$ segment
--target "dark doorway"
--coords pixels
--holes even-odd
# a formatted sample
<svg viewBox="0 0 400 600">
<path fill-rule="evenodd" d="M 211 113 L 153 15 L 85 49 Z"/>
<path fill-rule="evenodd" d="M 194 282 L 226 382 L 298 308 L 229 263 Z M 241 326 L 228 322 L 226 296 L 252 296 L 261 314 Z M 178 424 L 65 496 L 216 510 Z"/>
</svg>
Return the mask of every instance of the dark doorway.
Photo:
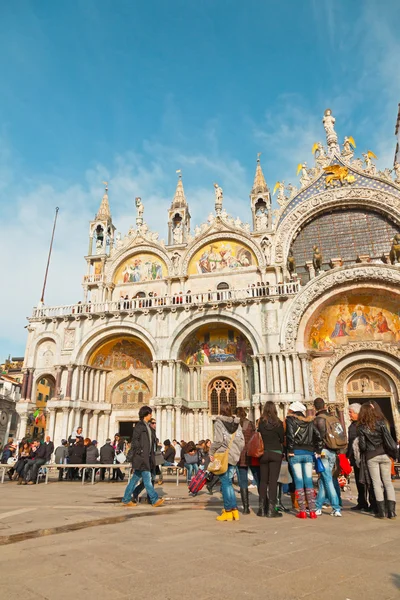
<svg viewBox="0 0 400 600">
<path fill-rule="evenodd" d="M 121 437 L 126 438 L 130 441 L 132 437 L 133 432 L 133 428 L 135 424 L 134 420 L 129 422 L 120 422 L 119 425 L 119 433 Z"/>
<path fill-rule="evenodd" d="M 397 440 L 391 403 L 390 397 L 384 397 L 376 398 L 372 397 L 364 398 L 366 397 L 357 398 L 349 398 L 349 405 L 356 403 L 362 404 L 368 401 L 370 402 L 373 401 L 377 403 L 381 409 L 384 415 L 390 426 L 391 436 L 396 440 Z"/>
</svg>

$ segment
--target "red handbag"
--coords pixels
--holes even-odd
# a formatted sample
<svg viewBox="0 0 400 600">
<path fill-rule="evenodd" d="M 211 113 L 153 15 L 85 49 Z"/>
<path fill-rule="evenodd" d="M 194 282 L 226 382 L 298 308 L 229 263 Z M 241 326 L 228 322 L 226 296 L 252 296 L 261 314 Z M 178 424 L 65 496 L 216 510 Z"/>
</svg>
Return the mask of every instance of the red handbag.
<svg viewBox="0 0 400 600">
<path fill-rule="evenodd" d="M 247 455 L 251 457 L 260 458 L 264 453 L 264 445 L 262 437 L 260 433 L 256 431 L 251 438 L 248 444 L 247 449 Z"/>
</svg>

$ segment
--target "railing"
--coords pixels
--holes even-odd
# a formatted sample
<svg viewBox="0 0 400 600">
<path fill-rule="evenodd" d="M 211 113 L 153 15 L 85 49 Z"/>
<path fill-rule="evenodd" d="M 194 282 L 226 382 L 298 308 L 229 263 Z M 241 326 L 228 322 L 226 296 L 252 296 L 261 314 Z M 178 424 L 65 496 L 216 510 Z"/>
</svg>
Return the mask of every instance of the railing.
<svg viewBox="0 0 400 600">
<path fill-rule="evenodd" d="M 125 298 L 115 301 L 107 301 L 99 303 L 93 303 L 89 302 L 85 304 L 79 303 L 70 305 L 51 307 L 36 307 L 33 311 L 32 318 L 54 318 L 75 315 L 81 315 L 126 312 L 171 308 L 190 306 L 198 306 L 237 303 L 259 301 L 265 299 L 295 295 L 299 292 L 300 286 L 298 282 L 292 282 L 273 285 L 263 285 L 237 290 L 230 290 L 210 291 L 202 293 L 187 292 L 180 294 L 160 296 L 155 295 L 130 299 Z"/>
<path fill-rule="evenodd" d="M 90 275 L 85 275 L 84 278 L 84 283 L 98 283 L 103 281 L 103 274 L 92 274 Z"/>
</svg>

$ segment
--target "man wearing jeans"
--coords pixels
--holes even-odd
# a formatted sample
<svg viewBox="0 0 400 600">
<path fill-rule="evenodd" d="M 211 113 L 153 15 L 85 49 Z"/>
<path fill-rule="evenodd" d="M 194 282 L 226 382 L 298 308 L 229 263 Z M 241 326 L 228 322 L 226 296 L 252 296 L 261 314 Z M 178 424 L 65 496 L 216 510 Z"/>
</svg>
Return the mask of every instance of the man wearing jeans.
<svg viewBox="0 0 400 600">
<path fill-rule="evenodd" d="M 336 464 L 337 455 L 334 450 L 327 448 L 326 437 L 327 439 L 326 418 L 329 414 L 325 407 L 325 401 L 321 398 L 314 399 L 314 406 L 316 410 L 316 416 L 314 421 L 315 425 L 319 432 L 323 443 L 323 449 L 321 453 L 321 457 L 325 470 L 320 474 L 318 494 L 316 500 L 316 515 L 322 515 L 322 506 L 326 496 L 331 504 L 332 509 L 331 516 L 338 517 L 342 516 L 338 495 L 335 489 L 332 477 L 332 472 Z"/>
<path fill-rule="evenodd" d="M 132 453 L 132 464 L 134 473 L 126 488 L 122 501 L 122 505 L 128 507 L 133 507 L 137 505 L 132 500 L 132 495 L 138 483 L 142 480 L 152 505 L 156 507 L 161 506 L 165 500 L 160 499 L 154 488 L 152 481 L 151 472 L 155 467 L 155 443 L 156 439 L 155 432 L 150 426 L 149 423 L 152 417 L 152 409 L 147 406 L 140 407 L 139 416 L 140 421 L 136 425 L 133 432 L 131 447 Z"/>
</svg>

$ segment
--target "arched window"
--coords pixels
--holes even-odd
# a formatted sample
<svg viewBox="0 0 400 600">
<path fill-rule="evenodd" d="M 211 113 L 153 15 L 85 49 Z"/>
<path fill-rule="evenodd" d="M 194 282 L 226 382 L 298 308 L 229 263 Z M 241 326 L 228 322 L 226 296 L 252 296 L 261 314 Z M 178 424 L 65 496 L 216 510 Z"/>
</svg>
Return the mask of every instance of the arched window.
<svg viewBox="0 0 400 600">
<path fill-rule="evenodd" d="M 217 290 L 225 290 L 229 289 L 229 284 L 226 282 L 220 282 L 217 286 Z"/>
<path fill-rule="evenodd" d="M 138 394 L 138 403 L 143 403 L 143 393 L 141 390 Z"/>
<path fill-rule="evenodd" d="M 220 411 L 220 405 L 222 401 L 229 401 L 233 411 L 237 408 L 237 394 L 236 387 L 233 381 L 224 377 L 220 377 L 210 383 L 208 397 L 209 395 L 209 402 L 210 410 L 212 415 L 218 415 Z"/>
</svg>

